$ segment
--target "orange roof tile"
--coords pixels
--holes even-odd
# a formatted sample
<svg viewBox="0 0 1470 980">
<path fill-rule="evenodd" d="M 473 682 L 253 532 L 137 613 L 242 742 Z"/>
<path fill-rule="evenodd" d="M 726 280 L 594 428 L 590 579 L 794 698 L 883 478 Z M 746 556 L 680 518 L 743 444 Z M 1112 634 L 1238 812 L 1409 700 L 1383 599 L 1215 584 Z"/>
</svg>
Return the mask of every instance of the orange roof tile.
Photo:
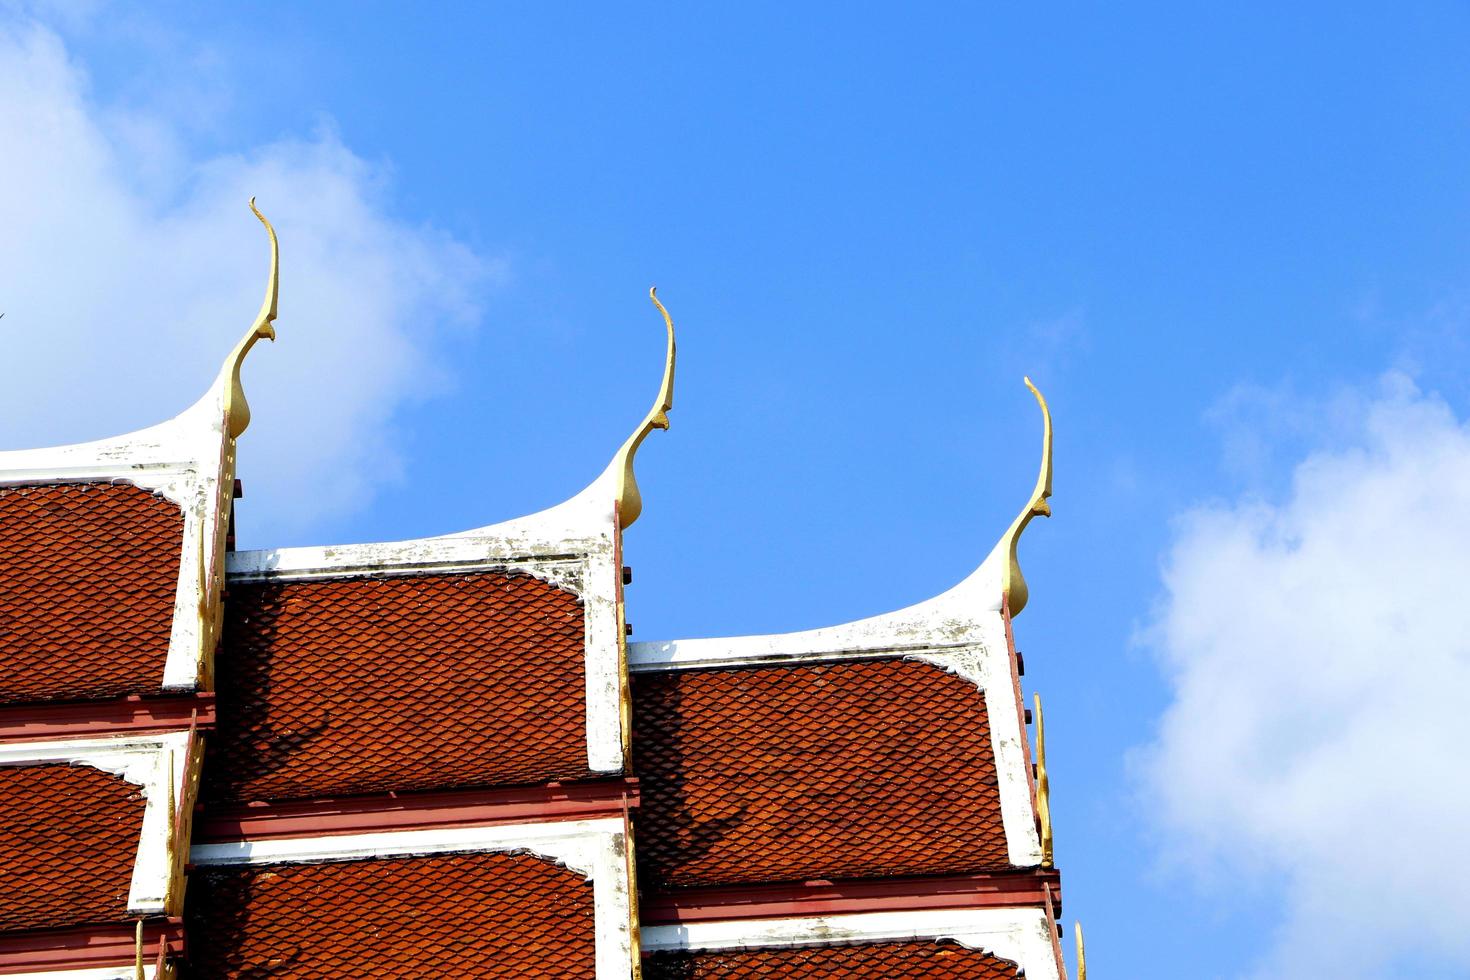
<svg viewBox="0 0 1470 980">
<path fill-rule="evenodd" d="M 176 504 L 132 485 L 99 483 L 0 488 L 0 649 L 0 703 L 111 697 L 152 692 L 160 688 L 172 626 L 182 548 L 183 516 Z"/>
<path fill-rule="evenodd" d="M 644 886 L 658 888 L 768 881 L 975 873 L 1009 867 L 990 734 L 983 696 L 971 682 L 923 662 L 892 659 L 856 663 L 686 671 L 637 675 L 634 679 L 634 771 L 640 779 L 643 804 L 638 817 L 639 867 Z"/>
<path fill-rule="evenodd" d="M 643 980 L 747 980 L 751 978 L 797 978 L 801 980 L 957 980 L 1011 980 L 1019 975 L 1016 964 L 952 943 L 892 942 L 838 946 L 653 953 L 644 960 Z"/>
<path fill-rule="evenodd" d="M 274 976 L 337 980 L 359 980 L 365 977 L 590 978 L 595 975 L 593 886 L 577 873 L 526 855 L 457 854 L 297 865 L 255 865 L 205 869 L 192 873 L 186 910 L 192 976 L 221 980 Z"/>
<path fill-rule="evenodd" d="M 207 801 L 234 802 L 568 780 L 587 777 L 583 609 L 576 595 L 528 576 L 483 573 L 231 585 L 222 650 L 217 660 L 218 724 L 204 772 Z"/>
<path fill-rule="evenodd" d="M 142 824 L 145 802 L 140 788 L 111 773 L 84 766 L 43 765 L 0 768 L 0 884 L 0 931 L 52 928 L 88 923 L 120 920 L 126 917 L 128 895 Z"/>
</svg>

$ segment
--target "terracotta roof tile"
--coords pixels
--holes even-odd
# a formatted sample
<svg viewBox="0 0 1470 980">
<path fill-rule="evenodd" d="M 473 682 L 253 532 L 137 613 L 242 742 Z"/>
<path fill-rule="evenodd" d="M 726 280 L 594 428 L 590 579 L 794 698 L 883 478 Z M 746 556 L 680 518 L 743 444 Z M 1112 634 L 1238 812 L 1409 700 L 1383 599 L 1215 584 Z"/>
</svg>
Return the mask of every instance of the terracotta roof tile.
<svg viewBox="0 0 1470 980">
<path fill-rule="evenodd" d="M 356 980 L 366 977 L 419 978 L 592 978 L 595 974 L 593 888 L 580 874 L 525 855 L 458 854 L 298 865 L 263 865 L 202 869 L 191 874 L 186 914 L 192 968 L 188 976 L 219 980 L 269 977 Z"/>
<path fill-rule="evenodd" d="M 952 943 L 893 942 L 839 946 L 654 953 L 644 960 L 643 980 L 751 980 L 755 978 L 790 978 L 794 980 L 959 980 L 1012 980 L 1019 975 L 1016 964 Z"/>
<path fill-rule="evenodd" d="M 0 689 L 0 703 L 97 698 L 153 692 L 160 688 L 171 631 L 182 549 L 183 516 L 176 504 L 135 486 L 119 484 L 70 484 L 64 485 L 0 488 Z"/>
<path fill-rule="evenodd" d="M 990 735 L 983 697 L 971 682 L 920 661 L 885 660 L 845 664 L 705 670 L 636 675 L 634 679 L 634 770 L 641 780 L 642 804 L 638 818 L 639 866 L 644 885 L 655 888 L 771 881 L 975 873 L 1009 867 Z"/>
<path fill-rule="evenodd" d="M 583 609 L 576 595 L 526 575 L 478 574 L 231 585 L 222 651 L 217 659 L 218 723 L 204 772 L 206 800 L 232 802 L 455 787 L 520 784 L 587 777 Z"/>
<path fill-rule="evenodd" d="M 111 773 L 84 766 L 47 765 L 0 768 L 0 841 L 0 931 L 48 928 L 126 919 L 128 894 L 142 825 L 145 802 L 140 788 Z"/>
</svg>

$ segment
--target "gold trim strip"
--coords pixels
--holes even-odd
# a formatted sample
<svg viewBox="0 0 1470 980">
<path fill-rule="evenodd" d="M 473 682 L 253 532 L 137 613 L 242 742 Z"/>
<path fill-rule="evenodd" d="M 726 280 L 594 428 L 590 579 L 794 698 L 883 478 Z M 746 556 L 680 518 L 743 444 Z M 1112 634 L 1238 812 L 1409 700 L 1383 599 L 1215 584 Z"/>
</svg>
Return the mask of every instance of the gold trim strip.
<svg viewBox="0 0 1470 980">
<path fill-rule="evenodd" d="M 1049 777 L 1047 773 L 1044 722 L 1040 694 L 1034 694 L 1036 741 L 1036 806 L 1039 823 L 1040 840 L 1042 852 L 1042 866 L 1050 869 L 1054 864 L 1054 847 L 1049 795 Z"/>
</svg>

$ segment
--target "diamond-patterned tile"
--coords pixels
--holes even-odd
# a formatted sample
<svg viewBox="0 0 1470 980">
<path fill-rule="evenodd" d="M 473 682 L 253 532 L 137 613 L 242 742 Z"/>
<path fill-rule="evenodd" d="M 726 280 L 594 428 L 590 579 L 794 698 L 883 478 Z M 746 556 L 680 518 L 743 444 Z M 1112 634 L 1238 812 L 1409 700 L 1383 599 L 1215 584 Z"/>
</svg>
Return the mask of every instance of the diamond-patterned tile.
<svg viewBox="0 0 1470 980">
<path fill-rule="evenodd" d="M 1013 980 L 1019 975 L 1017 965 L 954 943 L 895 942 L 806 948 L 758 949 L 654 953 L 644 960 L 643 980 L 763 980 L 767 978 L 789 978 L 793 980 Z"/>
<path fill-rule="evenodd" d="M 639 872 L 644 886 L 653 888 L 798 880 L 973 873 L 1009 867 L 989 726 L 983 696 L 971 682 L 924 662 L 894 659 L 840 664 L 685 671 L 637 675 L 634 679 L 634 771 L 641 783 L 642 803 L 638 816 Z"/>
<path fill-rule="evenodd" d="M 295 865 L 263 865 L 201 869 L 192 874 L 186 916 L 192 953 L 189 977 L 211 980 L 254 980 L 267 977 L 356 980 L 367 977 L 416 978 L 591 978 L 596 975 L 593 888 L 580 874 L 527 855 L 459 854 Z"/>
<path fill-rule="evenodd" d="M 110 773 L 86 766 L 40 765 L 0 768 L 0 931 L 23 930 L 122 920 L 127 917 L 127 899 L 141 831 L 145 801 L 140 788 Z"/>
<path fill-rule="evenodd" d="M 159 691 L 172 627 L 182 548 L 183 514 L 174 503 L 132 485 L 96 483 L 0 488 L 0 684 L 0 703 L 93 699 Z"/>
<path fill-rule="evenodd" d="M 231 585 L 223 645 L 217 660 L 218 725 L 204 770 L 206 802 L 240 802 L 439 788 L 525 784 L 587 777 L 583 606 L 574 594 L 529 576 L 480 573 Z"/>
</svg>

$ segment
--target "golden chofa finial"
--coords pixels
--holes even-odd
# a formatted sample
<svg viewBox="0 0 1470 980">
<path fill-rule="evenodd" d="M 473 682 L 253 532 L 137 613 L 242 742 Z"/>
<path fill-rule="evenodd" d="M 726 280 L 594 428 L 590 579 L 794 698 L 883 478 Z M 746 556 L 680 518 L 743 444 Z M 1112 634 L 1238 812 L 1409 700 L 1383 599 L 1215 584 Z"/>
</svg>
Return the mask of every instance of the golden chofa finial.
<svg viewBox="0 0 1470 980">
<path fill-rule="evenodd" d="M 1083 931 L 1080 921 L 1074 921 L 1077 968 L 1077 980 L 1086 980 L 1087 974 L 1085 955 L 1085 947 Z"/>
<path fill-rule="evenodd" d="M 676 354 L 675 330 L 670 315 L 656 296 L 656 287 L 651 287 L 649 293 L 650 299 L 663 318 L 667 334 L 667 351 L 663 377 L 657 398 L 645 419 L 619 450 L 614 460 L 618 475 L 618 495 L 619 521 L 622 528 L 630 526 L 641 514 L 642 502 L 634 470 L 634 458 L 639 447 L 654 428 L 667 430 L 669 426 L 668 412 L 673 408 L 673 391 Z"/>
<path fill-rule="evenodd" d="M 271 252 L 270 268 L 265 298 L 253 324 L 228 357 L 225 367 L 230 371 L 224 398 L 224 413 L 228 437 L 234 439 L 244 432 L 250 421 L 250 410 L 240 381 L 240 370 L 245 357 L 259 339 L 264 338 L 274 341 L 276 335 L 273 322 L 277 317 L 279 265 L 278 241 L 274 228 L 257 207 L 253 197 L 249 201 L 251 210 L 264 226 L 269 237 Z"/>
<path fill-rule="evenodd" d="M 1027 377 L 1023 380 L 1040 406 L 1043 419 L 1043 443 L 1041 467 L 1033 493 L 1027 504 L 1006 532 L 1007 552 L 1007 564 L 1004 571 L 1003 588 L 1011 615 L 1017 615 L 1027 604 L 1029 592 L 1018 562 L 1018 543 L 1022 533 L 1034 516 L 1051 516 L 1051 509 L 1046 499 L 1052 495 L 1052 457 L 1053 435 L 1051 415 L 1044 397 Z"/>
<path fill-rule="evenodd" d="M 1049 795 L 1049 777 L 1046 765 L 1046 753 L 1044 723 L 1041 700 L 1039 694 L 1034 694 L 1034 720 L 1036 732 L 1036 807 L 1039 825 L 1039 833 L 1042 855 L 1042 866 L 1048 868 L 1054 866 L 1054 848 Z"/>
</svg>

